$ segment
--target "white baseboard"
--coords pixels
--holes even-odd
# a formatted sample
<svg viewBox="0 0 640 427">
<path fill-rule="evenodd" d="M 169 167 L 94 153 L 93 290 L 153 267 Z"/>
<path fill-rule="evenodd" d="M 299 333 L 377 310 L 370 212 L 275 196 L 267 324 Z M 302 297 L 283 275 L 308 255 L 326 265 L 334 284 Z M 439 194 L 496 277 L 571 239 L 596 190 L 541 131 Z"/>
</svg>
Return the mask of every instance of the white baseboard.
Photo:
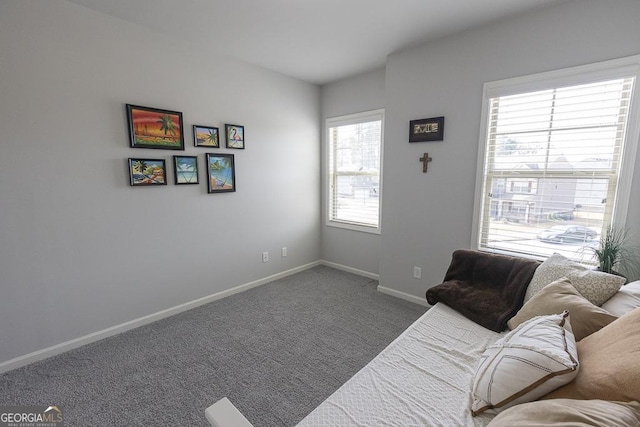
<svg viewBox="0 0 640 427">
<path fill-rule="evenodd" d="M 385 287 L 379 285 L 376 289 L 380 292 L 393 296 L 415 303 L 425 306 L 430 306 L 424 297 L 422 298 L 403 292 L 393 289 Z"/>
<path fill-rule="evenodd" d="M 426 298 L 422 298 L 409 294 L 389 288 L 378 285 L 376 289 L 380 292 L 408 301 L 424 306 L 430 306 L 426 300 Z M 379 274 L 368 272 L 344 265 L 324 260 L 320 260 L 320 264 L 348 272 L 358 275 L 376 280 L 379 280 Z"/>
<path fill-rule="evenodd" d="M 145 316 L 99 331 L 49 347 L 0 363 L 0 374 L 80 347 L 102 339 L 122 333 L 127 331 L 200 306 L 232 295 L 314 267 L 319 265 L 323 265 L 379 281 L 379 275 L 373 273 L 336 263 L 323 260 L 319 260 L 260 279 L 182 304 Z M 378 286 L 377 290 L 383 293 L 428 307 L 426 300 L 394 289 Z"/>
<path fill-rule="evenodd" d="M 145 316 L 99 331 L 24 355 L 4 362 L 0 363 L 0 374 L 71 350 L 102 339 L 121 333 L 194 308 L 270 282 L 308 269 L 323 264 L 320 260 L 294 268 L 223 291 L 185 303 Z"/>
<path fill-rule="evenodd" d="M 319 263 L 323 265 L 344 271 L 365 277 L 375 280 L 379 280 L 379 275 L 377 274 L 358 269 L 344 265 L 324 260 L 321 260 Z"/>
</svg>

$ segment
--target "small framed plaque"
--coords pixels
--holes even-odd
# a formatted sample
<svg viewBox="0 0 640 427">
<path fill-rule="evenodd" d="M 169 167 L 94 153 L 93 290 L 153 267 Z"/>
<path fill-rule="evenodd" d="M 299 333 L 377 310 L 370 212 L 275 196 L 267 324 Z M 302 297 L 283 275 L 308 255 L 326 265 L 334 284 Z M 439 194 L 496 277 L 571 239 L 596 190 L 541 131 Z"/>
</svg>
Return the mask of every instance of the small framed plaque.
<svg viewBox="0 0 640 427">
<path fill-rule="evenodd" d="M 409 142 L 443 141 L 444 137 L 444 116 L 432 118 L 414 120 L 410 121 L 409 138 Z"/>
</svg>

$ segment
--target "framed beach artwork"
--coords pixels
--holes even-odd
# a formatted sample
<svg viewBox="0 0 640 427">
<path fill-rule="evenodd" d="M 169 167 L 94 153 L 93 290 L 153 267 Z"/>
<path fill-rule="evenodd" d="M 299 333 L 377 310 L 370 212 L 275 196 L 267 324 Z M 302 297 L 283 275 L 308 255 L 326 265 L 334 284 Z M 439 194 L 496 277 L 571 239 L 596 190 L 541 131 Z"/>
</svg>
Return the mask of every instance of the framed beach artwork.
<svg viewBox="0 0 640 427">
<path fill-rule="evenodd" d="M 199 182 L 198 175 L 197 156 L 173 156 L 174 164 L 174 180 L 176 185 L 198 184 Z"/>
<path fill-rule="evenodd" d="M 226 144 L 227 148 L 241 149 L 245 149 L 245 143 L 244 126 L 229 124 L 225 124 Z"/>
<path fill-rule="evenodd" d="M 208 183 L 208 193 L 232 192 L 236 191 L 234 154 L 220 154 L 206 153 L 206 160 Z"/>
<path fill-rule="evenodd" d="M 144 186 L 167 185 L 166 176 L 166 163 L 164 159 L 155 159 L 129 158 L 128 161 L 130 180 L 130 186 Z"/>
<path fill-rule="evenodd" d="M 219 130 L 217 127 L 213 127 L 197 125 L 193 125 L 194 146 L 199 147 L 210 147 L 219 148 Z"/>
<path fill-rule="evenodd" d="M 179 150 L 184 150 L 184 141 L 182 112 L 180 112 L 126 104 L 127 115 L 129 128 L 130 146 L 133 148 L 145 148 Z"/>
</svg>

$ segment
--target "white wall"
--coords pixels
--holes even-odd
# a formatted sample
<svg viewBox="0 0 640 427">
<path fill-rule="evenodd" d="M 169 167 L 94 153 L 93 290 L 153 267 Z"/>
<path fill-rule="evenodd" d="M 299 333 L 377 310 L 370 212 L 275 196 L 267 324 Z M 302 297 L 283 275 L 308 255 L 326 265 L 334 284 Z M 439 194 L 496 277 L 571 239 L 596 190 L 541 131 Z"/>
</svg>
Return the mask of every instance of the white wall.
<svg viewBox="0 0 640 427">
<path fill-rule="evenodd" d="M 470 247 L 482 90 L 484 82 L 591 63 L 640 53 L 640 3 L 636 0 L 575 0 L 539 10 L 492 25 L 433 42 L 420 47 L 389 55 L 386 68 L 386 114 L 383 222 L 380 267 L 380 285 L 423 298 L 427 287 L 440 283 L 449 264 L 452 250 Z M 442 115 L 446 117 L 444 142 L 408 144 L 408 124 L 409 120 Z M 635 167 L 633 194 L 628 217 L 629 224 L 639 233 L 640 206 L 637 195 L 640 187 L 640 168 Z M 433 158 L 427 174 L 423 174 L 418 159 L 426 151 Z M 422 280 L 412 279 L 413 266 L 422 266 Z"/>
<path fill-rule="evenodd" d="M 193 50 L 182 43 L 61 0 L 0 2 L 0 362 L 321 259 L 380 275 L 382 286 L 422 298 L 427 287 L 441 282 L 453 250 L 470 244 L 482 86 L 484 82 L 638 54 L 640 4 L 635 0 L 574 0 L 391 55 L 385 68 L 324 86 L 321 101 L 318 87 L 219 56 Z M 325 118 L 385 107 L 386 113 L 382 236 L 325 227 L 321 217 L 320 134 Z M 208 195 L 202 170 L 201 185 L 130 189 L 125 165 L 128 157 L 158 157 L 170 160 L 173 154 L 198 155 L 201 168 L 206 151 L 236 154 L 238 193 Z M 129 149 L 124 104 L 131 103 L 183 111 L 187 147 L 184 152 Z M 210 150 L 192 147 L 191 124 L 221 125 L 228 121 L 246 125 L 247 150 Z M 408 120 L 446 115 L 445 142 L 408 144 Z M 640 197 L 631 197 L 628 219 L 640 234 Z M 418 159 L 426 151 L 433 157 L 428 174 L 422 174 Z M 413 265 L 423 266 L 423 280 L 412 279 Z M 634 196 L 640 186 L 640 168 L 636 167 L 633 184 Z M 262 265 L 259 253 L 270 250 L 271 262 Z M 278 257 L 280 246 L 289 246 L 289 257 Z"/>
<path fill-rule="evenodd" d="M 207 52 L 193 50 L 174 40 L 62 0 L 0 2 L 0 363 L 35 351 L 318 260 L 320 256 L 319 141 L 320 96 L 318 87 Z M 186 151 L 129 149 L 124 103 L 179 110 L 185 115 Z M 169 166 L 174 154 L 198 155 L 201 185 L 175 187 L 170 167 L 168 187 L 129 188 L 126 161 L 128 157 L 165 158 Z M 193 148 L 192 123 L 224 126 L 225 122 L 246 125 L 246 150 Z M 203 155 L 207 152 L 235 153 L 237 193 L 207 195 Z M 271 251 L 271 261 L 263 265 L 260 252 Z M 288 258 L 279 258 L 281 246 L 288 246 Z"/>
<path fill-rule="evenodd" d="M 384 67 L 352 77 L 322 86 L 322 170 L 326 173 L 326 157 L 327 151 L 325 129 L 326 119 L 339 116 L 384 108 L 385 98 L 385 72 Z M 324 260 L 346 266 L 375 275 L 379 275 L 380 243 L 380 235 L 326 226 L 327 199 L 326 194 L 326 181 L 322 181 L 322 256 Z M 384 204 L 384 190 L 382 198 Z"/>
</svg>

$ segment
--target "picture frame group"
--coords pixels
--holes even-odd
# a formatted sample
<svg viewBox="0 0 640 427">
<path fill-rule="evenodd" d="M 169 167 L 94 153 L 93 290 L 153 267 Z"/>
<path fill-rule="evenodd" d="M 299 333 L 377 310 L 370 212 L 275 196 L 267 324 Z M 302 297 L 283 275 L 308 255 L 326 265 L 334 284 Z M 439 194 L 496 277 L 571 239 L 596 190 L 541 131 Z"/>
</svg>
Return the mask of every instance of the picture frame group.
<svg viewBox="0 0 640 427">
<path fill-rule="evenodd" d="M 207 193 L 217 193 L 236 192 L 236 186 L 235 155 L 227 153 L 204 153 L 207 172 Z M 150 186 L 167 185 L 167 168 L 165 159 L 153 158 L 128 158 L 128 165 L 130 186 Z M 199 170 L 197 156 L 173 156 L 174 185 L 199 185 Z"/>
<path fill-rule="evenodd" d="M 182 113 L 177 111 L 130 104 L 125 104 L 127 117 L 130 148 L 144 148 L 178 150 L 184 150 L 184 126 Z M 214 126 L 193 124 L 194 147 L 220 148 L 220 132 L 218 127 Z M 233 149 L 245 149 L 245 126 L 236 124 L 225 124 L 225 136 L 226 148 Z"/>
<path fill-rule="evenodd" d="M 184 139 L 184 125 L 182 112 L 125 103 L 130 147 L 148 149 L 185 150 Z M 236 192 L 235 158 L 232 153 L 205 153 L 207 180 L 207 193 Z M 167 185 L 167 167 L 166 160 L 161 158 L 131 157 L 128 161 L 129 185 L 137 187 Z M 175 185 L 199 185 L 199 169 L 197 156 L 189 155 L 173 155 L 173 172 Z M 216 126 L 192 124 L 194 147 L 220 148 L 220 129 Z M 226 149 L 245 149 L 245 129 L 243 125 L 226 123 L 224 128 Z"/>
</svg>

